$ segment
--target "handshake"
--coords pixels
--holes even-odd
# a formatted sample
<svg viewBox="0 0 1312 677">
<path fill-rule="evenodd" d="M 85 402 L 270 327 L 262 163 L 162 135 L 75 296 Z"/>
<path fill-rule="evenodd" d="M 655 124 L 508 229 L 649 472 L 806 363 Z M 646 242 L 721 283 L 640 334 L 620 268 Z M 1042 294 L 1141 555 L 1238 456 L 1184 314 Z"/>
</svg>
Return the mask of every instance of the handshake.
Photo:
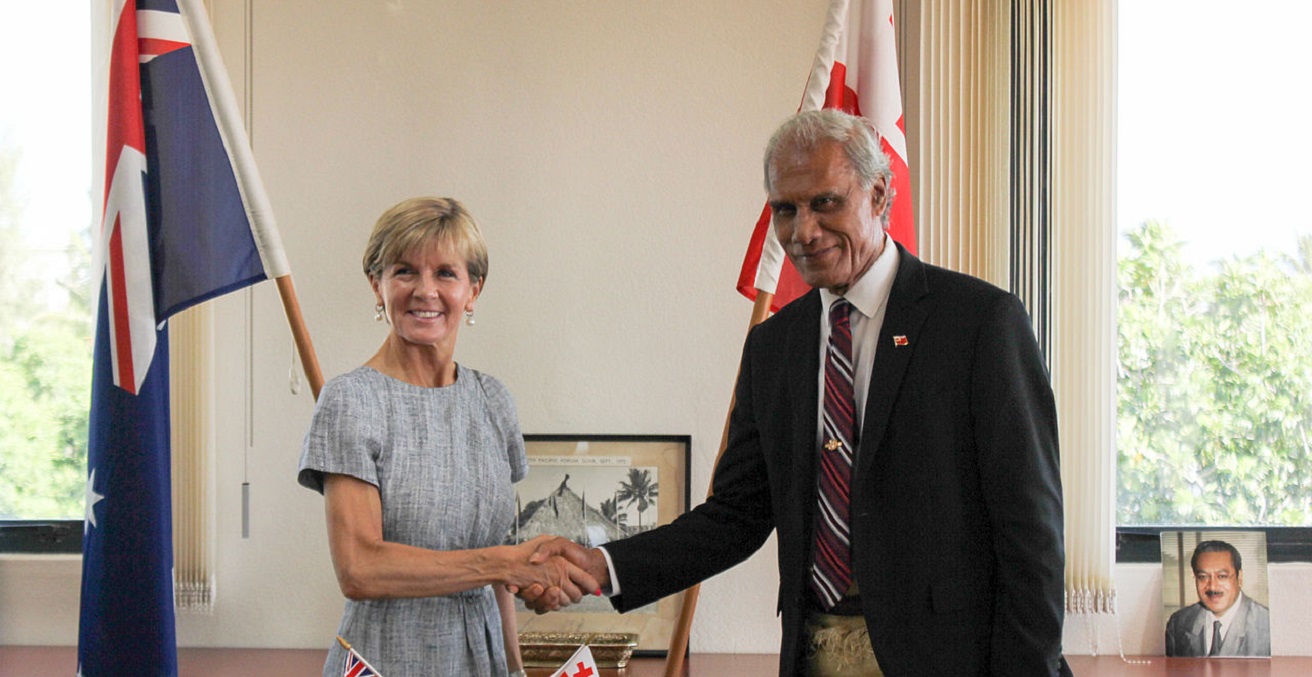
<svg viewBox="0 0 1312 677">
<path fill-rule="evenodd" d="M 557 610 L 578 602 L 586 595 L 601 595 L 603 590 L 611 584 L 607 562 L 604 554 L 598 548 L 586 548 L 563 537 L 543 535 L 518 545 L 508 547 L 511 553 L 508 571 L 503 583 L 508 591 L 523 600 L 526 606 L 539 614 Z"/>
</svg>

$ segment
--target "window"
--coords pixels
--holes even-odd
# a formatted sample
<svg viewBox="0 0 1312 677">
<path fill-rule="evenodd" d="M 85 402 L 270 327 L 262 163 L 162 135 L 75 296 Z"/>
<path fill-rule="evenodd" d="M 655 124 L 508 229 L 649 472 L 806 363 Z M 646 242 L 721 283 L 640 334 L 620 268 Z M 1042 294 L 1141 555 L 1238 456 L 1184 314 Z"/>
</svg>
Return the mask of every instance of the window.
<svg viewBox="0 0 1312 677">
<path fill-rule="evenodd" d="M 1309 187 L 1308 157 L 1312 156 L 1312 100 L 1290 75 L 1292 65 L 1312 62 L 1312 45 L 1297 31 L 1312 20 L 1312 7 L 1280 0 L 1246 4 L 1238 11 L 1232 3 L 1155 0 L 1119 4 L 1118 185 L 1118 350 L 1118 522 L 1122 545 L 1151 539 L 1151 561 L 1157 559 L 1155 526 L 1238 526 L 1268 529 L 1273 558 L 1307 557 L 1312 528 L 1312 220 L 1302 203 Z"/>
<path fill-rule="evenodd" d="M 0 550 L 80 550 L 86 479 L 85 470 L 91 359 L 91 198 L 91 62 L 90 17 L 86 3 L 63 0 L 56 2 L 0 3 L 0 165 Z"/>
</svg>

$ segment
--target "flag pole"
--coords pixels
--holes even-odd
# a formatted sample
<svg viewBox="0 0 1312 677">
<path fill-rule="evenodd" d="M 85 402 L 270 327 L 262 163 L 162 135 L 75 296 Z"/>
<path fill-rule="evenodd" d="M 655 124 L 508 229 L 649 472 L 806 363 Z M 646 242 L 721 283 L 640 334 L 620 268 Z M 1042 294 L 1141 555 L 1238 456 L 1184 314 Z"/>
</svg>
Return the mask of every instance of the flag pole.
<svg viewBox="0 0 1312 677">
<path fill-rule="evenodd" d="M 324 379 L 308 329 L 303 318 L 290 274 L 276 277 L 275 279 L 285 312 L 304 371 L 311 388 L 313 397 L 317 399 L 324 383 Z"/>
<path fill-rule="evenodd" d="M 197 58 L 197 66 L 207 94 L 216 112 L 215 120 L 229 157 L 261 260 L 267 275 L 275 280 L 304 371 L 316 401 L 324 381 L 308 330 L 303 319 L 290 275 L 290 267 L 286 259 L 273 215 L 252 151 L 247 128 L 243 125 L 239 107 L 221 57 L 204 3 L 200 0 L 179 0 L 183 18 Z"/>
<path fill-rule="evenodd" d="M 684 658 L 687 650 L 692 621 L 699 595 L 700 583 L 687 589 L 684 593 L 679 614 L 669 645 L 665 667 L 664 677 L 681 677 L 684 673 Z M 774 293 L 758 290 L 749 324 L 748 332 L 769 317 Z M 726 449 L 728 442 L 729 423 L 736 401 L 736 393 L 731 396 L 721 441 L 712 470 L 712 481 L 707 490 L 707 499 L 713 494 L 713 474 Z"/>
</svg>

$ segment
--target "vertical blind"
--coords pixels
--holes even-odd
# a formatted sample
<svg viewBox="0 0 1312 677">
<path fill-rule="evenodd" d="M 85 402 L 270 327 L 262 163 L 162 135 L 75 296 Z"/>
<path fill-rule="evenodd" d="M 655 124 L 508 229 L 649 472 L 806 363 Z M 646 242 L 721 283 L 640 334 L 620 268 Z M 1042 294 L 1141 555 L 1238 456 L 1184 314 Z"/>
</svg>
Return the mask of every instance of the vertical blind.
<svg viewBox="0 0 1312 677">
<path fill-rule="evenodd" d="M 212 311 L 208 304 L 199 304 L 170 319 L 170 389 L 172 465 L 172 495 L 174 558 L 174 586 L 175 606 L 180 610 L 211 611 L 214 601 L 214 535 L 215 531 L 214 488 L 214 352 Z"/>
<path fill-rule="evenodd" d="M 1052 377 L 1057 398 L 1066 507 L 1067 559 L 1067 607 L 1069 612 L 1115 612 L 1114 566 L 1115 562 L 1116 359 L 1115 196 L 1114 172 L 1116 81 L 1116 9 L 1114 0 L 1053 0 L 1053 308 Z"/>
<path fill-rule="evenodd" d="M 1019 296 L 1030 313 L 1036 336 L 1047 366 L 1051 368 L 1052 342 L 1051 330 L 1052 148 L 1051 10 L 1049 0 L 1015 0 L 1010 7 L 1010 80 L 1011 86 L 1010 149 L 1011 205 L 1010 289 Z"/>
<path fill-rule="evenodd" d="M 998 0 L 964 3 L 947 0 L 898 3 L 903 33 L 900 60 L 908 71 L 907 121 L 922 259 L 1009 287 L 1025 301 L 1050 368 L 1058 410 L 1066 517 L 1066 605 L 1068 613 L 1115 612 L 1114 558 L 1115 520 L 1115 249 L 1114 208 L 1115 0 Z"/>
<path fill-rule="evenodd" d="M 918 144 L 913 159 L 919 250 L 923 260 L 978 276 L 1002 287 L 1008 283 L 1008 91 L 1008 12 L 1004 2 L 969 3 L 930 1 L 903 4 L 910 14 L 918 12 L 919 31 L 916 52 L 901 62 L 913 61 L 918 72 L 913 84 L 916 110 L 907 109 L 915 118 Z"/>
</svg>

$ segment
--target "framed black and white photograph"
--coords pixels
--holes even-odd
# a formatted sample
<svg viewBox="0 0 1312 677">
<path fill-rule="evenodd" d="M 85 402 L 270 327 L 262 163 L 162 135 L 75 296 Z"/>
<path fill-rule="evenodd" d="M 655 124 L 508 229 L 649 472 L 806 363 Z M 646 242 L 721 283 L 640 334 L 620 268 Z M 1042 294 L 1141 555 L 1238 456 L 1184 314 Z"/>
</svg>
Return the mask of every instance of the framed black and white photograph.
<svg viewBox="0 0 1312 677">
<path fill-rule="evenodd" d="M 543 534 L 563 536 L 591 548 L 667 524 L 689 509 L 690 435 L 525 435 L 530 470 L 526 479 L 515 485 L 517 518 L 507 542 L 520 543 Z M 542 637 L 598 633 L 636 635 L 635 655 L 661 656 L 666 653 L 681 604 L 682 593 L 622 615 L 613 610 L 607 598 L 591 596 L 564 610 L 538 616 L 519 603 L 519 629 L 527 660 L 533 644 Z"/>
</svg>

